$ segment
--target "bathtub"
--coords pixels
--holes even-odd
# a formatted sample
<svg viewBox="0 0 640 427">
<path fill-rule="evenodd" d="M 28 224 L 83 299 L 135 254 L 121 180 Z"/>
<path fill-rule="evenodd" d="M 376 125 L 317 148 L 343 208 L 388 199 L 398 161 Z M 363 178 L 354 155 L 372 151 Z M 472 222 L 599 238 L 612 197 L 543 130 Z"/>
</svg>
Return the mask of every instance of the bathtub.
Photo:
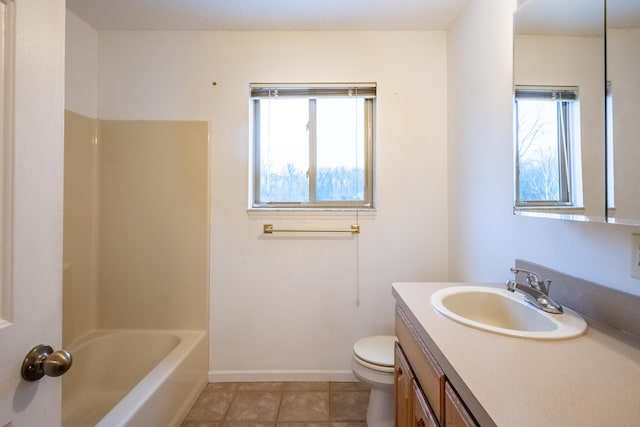
<svg viewBox="0 0 640 427">
<path fill-rule="evenodd" d="M 68 348 L 73 357 L 73 366 L 62 378 L 62 427 L 118 427 L 122 426 L 139 427 L 178 426 L 206 384 L 207 378 L 207 346 L 205 331 L 144 330 L 99 330 L 86 335 L 73 342 Z"/>
</svg>

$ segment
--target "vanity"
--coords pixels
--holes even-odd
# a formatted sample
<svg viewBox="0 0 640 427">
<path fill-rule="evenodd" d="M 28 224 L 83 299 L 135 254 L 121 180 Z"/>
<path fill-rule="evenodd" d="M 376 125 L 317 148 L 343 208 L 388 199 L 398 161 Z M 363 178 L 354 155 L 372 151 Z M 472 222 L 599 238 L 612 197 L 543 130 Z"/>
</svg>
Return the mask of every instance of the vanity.
<svg viewBox="0 0 640 427">
<path fill-rule="evenodd" d="M 442 289 L 470 283 L 394 283 L 393 290 L 396 306 L 395 330 L 398 338 L 395 357 L 396 395 L 396 426 L 554 426 L 640 426 L 640 344 L 636 338 L 587 317 L 588 328 L 583 335 L 567 339 L 535 340 L 503 335 L 467 326 L 441 314 L 430 302 L 432 295 Z M 504 284 L 481 284 L 489 287 L 504 288 Z"/>
</svg>

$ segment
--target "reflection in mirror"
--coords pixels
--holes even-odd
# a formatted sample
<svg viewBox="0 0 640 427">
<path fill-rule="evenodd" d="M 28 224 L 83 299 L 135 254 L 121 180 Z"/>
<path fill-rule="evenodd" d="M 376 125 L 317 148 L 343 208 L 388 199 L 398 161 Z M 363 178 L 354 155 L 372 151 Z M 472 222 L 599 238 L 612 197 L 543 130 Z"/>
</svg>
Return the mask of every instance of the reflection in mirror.
<svg viewBox="0 0 640 427">
<path fill-rule="evenodd" d="M 605 157 L 604 138 L 605 134 L 604 0 L 528 0 L 520 2 L 514 17 L 514 172 L 515 187 L 514 212 L 521 214 L 601 222 L 605 220 Z"/>
<path fill-rule="evenodd" d="M 516 195 L 515 206 L 519 208 L 536 207 L 565 207 L 582 206 L 582 194 L 580 182 L 581 173 L 580 164 L 579 129 L 580 121 L 578 87 L 523 86 L 518 84 L 515 88 L 515 127 L 516 143 L 515 147 Z"/>
<path fill-rule="evenodd" d="M 608 222 L 640 225 L 640 142 L 640 117 L 638 113 L 640 106 L 640 0 L 607 0 L 607 28 L 606 32 L 607 64 L 607 137 L 608 168 L 607 175 L 608 181 L 607 192 Z"/>
</svg>

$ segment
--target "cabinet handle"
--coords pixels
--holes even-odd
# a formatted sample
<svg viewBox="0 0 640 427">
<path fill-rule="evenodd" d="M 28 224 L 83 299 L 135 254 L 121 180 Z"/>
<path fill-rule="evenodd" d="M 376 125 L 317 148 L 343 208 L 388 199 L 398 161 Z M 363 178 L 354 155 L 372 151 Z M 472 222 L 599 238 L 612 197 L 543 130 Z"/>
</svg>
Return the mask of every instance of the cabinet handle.
<svg viewBox="0 0 640 427">
<path fill-rule="evenodd" d="M 417 423 L 418 427 L 425 427 L 426 425 L 425 420 L 424 422 L 423 418 L 420 418 Z"/>
<path fill-rule="evenodd" d="M 404 398 L 405 400 L 409 399 L 409 398 L 411 391 L 411 384 L 404 381 L 404 384 L 401 385 L 403 389 Z M 397 367 L 396 370 L 396 380 L 399 384 L 401 380 L 402 382 L 402 378 L 404 375 L 403 369 L 401 367 Z"/>
</svg>

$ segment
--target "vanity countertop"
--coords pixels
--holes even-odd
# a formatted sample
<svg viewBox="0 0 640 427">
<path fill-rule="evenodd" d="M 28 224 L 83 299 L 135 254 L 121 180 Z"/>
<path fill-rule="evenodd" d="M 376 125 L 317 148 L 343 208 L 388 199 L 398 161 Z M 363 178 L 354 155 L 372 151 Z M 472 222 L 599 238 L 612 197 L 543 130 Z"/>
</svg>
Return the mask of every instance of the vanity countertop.
<svg viewBox="0 0 640 427">
<path fill-rule="evenodd" d="M 393 293 L 398 305 L 408 316 L 420 336 L 432 352 L 449 380 L 482 426 L 526 427 L 553 426 L 640 426 L 640 343 L 635 339 L 586 318 L 589 326 L 585 335 L 572 339 L 557 341 L 528 340 L 504 336 L 472 328 L 458 323 L 437 312 L 430 303 L 431 294 L 444 287 L 471 284 L 467 283 L 393 283 Z M 482 286 L 504 287 L 504 284 L 486 284 Z"/>
</svg>

